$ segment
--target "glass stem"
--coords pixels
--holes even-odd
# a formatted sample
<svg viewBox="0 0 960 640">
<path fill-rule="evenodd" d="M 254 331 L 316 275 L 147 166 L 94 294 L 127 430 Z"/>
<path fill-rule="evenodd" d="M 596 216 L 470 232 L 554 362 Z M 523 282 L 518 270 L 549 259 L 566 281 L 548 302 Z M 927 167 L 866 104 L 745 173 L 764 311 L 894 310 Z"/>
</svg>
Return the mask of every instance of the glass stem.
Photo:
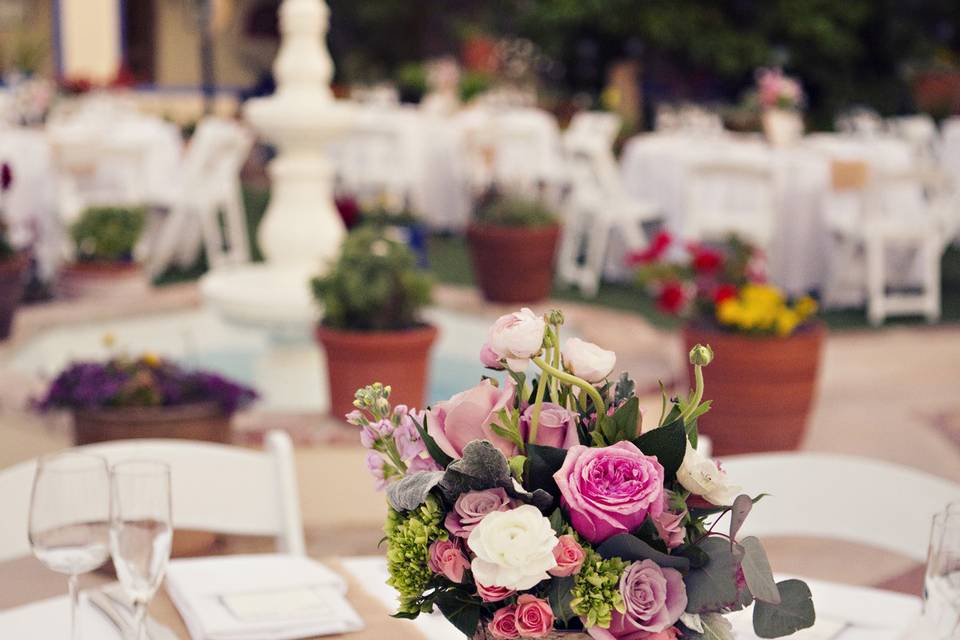
<svg viewBox="0 0 960 640">
<path fill-rule="evenodd" d="M 71 640 L 80 640 L 79 615 L 79 597 L 78 574 L 70 574 L 68 581 L 68 586 L 71 616 Z"/>
<path fill-rule="evenodd" d="M 146 621 L 147 607 L 147 603 L 139 600 L 134 602 L 133 606 L 134 608 L 133 625 L 135 636 L 134 635 L 135 640 L 147 640 L 145 619 Z"/>
</svg>

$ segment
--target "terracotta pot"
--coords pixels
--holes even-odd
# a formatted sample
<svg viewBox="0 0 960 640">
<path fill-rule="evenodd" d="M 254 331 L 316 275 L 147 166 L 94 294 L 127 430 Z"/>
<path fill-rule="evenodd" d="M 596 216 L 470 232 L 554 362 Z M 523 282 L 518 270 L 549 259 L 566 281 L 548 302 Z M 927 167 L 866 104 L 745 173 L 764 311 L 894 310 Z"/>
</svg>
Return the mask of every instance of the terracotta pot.
<svg viewBox="0 0 960 640">
<path fill-rule="evenodd" d="M 21 301 L 26 281 L 26 277 L 30 262 L 29 254 L 24 251 L 7 260 L 0 261 L 0 340 L 6 339 L 10 334 L 16 309 Z"/>
<path fill-rule="evenodd" d="M 789 338 L 757 337 L 725 332 L 716 328 L 691 324 L 684 328 L 683 335 L 686 353 L 696 344 L 710 344 L 716 357 L 705 370 L 705 399 L 713 399 L 711 409 L 698 420 L 698 430 L 711 438 L 715 455 L 721 456 L 740 453 L 797 449 L 803 439 L 816 388 L 822 348 L 826 330 L 822 324 L 814 323 L 799 330 Z"/>
<path fill-rule="evenodd" d="M 132 295 L 141 295 L 147 292 L 150 286 L 147 277 L 138 264 L 121 262 L 114 263 L 102 262 L 74 262 L 64 266 L 59 275 L 59 290 L 62 295 L 73 298 L 82 297 L 111 298 L 126 297 Z"/>
<path fill-rule="evenodd" d="M 216 402 L 199 402 L 179 406 L 157 407 L 132 407 L 85 409 L 73 411 L 75 445 L 83 445 L 114 440 L 154 438 L 188 439 L 224 443 L 230 443 L 230 418 Z"/>
<path fill-rule="evenodd" d="M 548 298 L 552 287 L 554 260 L 560 227 L 556 225 L 529 228 L 471 224 L 467 232 L 469 246 L 474 269 L 483 295 L 489 301 L 507 303 L 536 302 Z"/>
<path fill-rule="evenodd" d="M 339 419 L 354 409 L 352 403 L 357 389 L 377 381 L 392 387 L 391 398 L 392 404 L 405 404 L 411 407 L 425 407 L 429 353 L 438 333 L 435 327 L 429 325 L 401 331 L 372 332 L 337 330 L 321 326 L 316 329 L 316 338 L 326 352 L 327 370 L 330 392 L 330 413 Z"/>
</svg>

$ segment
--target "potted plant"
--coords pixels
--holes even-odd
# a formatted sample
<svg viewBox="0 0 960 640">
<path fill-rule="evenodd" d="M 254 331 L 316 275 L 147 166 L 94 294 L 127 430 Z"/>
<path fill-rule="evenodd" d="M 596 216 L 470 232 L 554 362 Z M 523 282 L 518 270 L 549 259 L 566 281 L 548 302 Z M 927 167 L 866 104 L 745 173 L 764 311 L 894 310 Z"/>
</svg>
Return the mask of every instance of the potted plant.
<svg viewBox="0 0 960 640">
<path fill-rule="evenodd" d="M 147 286 L 146 277 L 134 259 L 134 250 L 145 225 L 146 211 L 141 207 L 119 207 L 100 206 L 87 208 L 71 227 L 70 231 L 75 249 L 75 260 L 64 267 L 60 275 L 60 286 L 67 296 L 111 296 L 124 295 L 145 290 Z"/>
<path fill-rule="evenodd" d="M 40 411 L 62 409 L 70 411 L 73 417 L 75 445 L 82 445 L 119 439 L 170 438 L 190 439 L 226 443 L 230 441 L 230 421 L 234 412 L 251 402 L 257 395 L 253 389 L 207 371 L 186 369 L 171 361 L 151 354 L 138 357 L 115 356 L 105 361 L 82 361 L 72 363 L 55 377 L 37 406 Z"/>
<path fill-rule="evenodd" d="M 560 228 L 556 214 L 540 201 L 492 192 L 484 197 L 478 207 L 476 216 L 467 229 L 467 235 L 470 253 L 481 291 L 487 300 L 504 303 L 535 302 L 547 298 L 551 290 L 554 271 L 554 261 Z"/>
<path fill-rule="evenodd" d="M 404 242 L 416 254 L 418 265 L 424 268 L 428 267 L 427 229 L 420 219 L 416 215 L 406 208 L 391 208 L 381 204 L 377 206 L 362 209 L 359 216 L 360 224 L 372 225 L 383 229 L 391 238 Z"/>
<path fill-rule="evenodd" d="M 1 163 L 0 168 L 0 340 L 6 339 L 10 334 L 15 313 L 22 297 L 30 263 L 28 251 L 17 251 L 9 240 L 5 221 L 4 208 L 6 196 L 12 187 L 13 181 L 13 175 L 11 167 L 8 163 Z"/>
<path fill-rule="evenodd" d="M 480 358 L 487 367 L 508 370 L 500 383 L 488 378 L 425 411 L 391 405 L 391 391 L 379 384 L 360 389 L 348 422 L 357 426 L 376 485 L 385 489 L 389 507 L 384 528 L 389 583 L 398 593 L 398 618 L 412 618 L 438 609 L 466 638 L 476 640 L 542 639 L 547 640 L 627 640 L 728 639 L 734 636 L 726 614 L 753 606 L 753 632 L 760 638 L 779 638 L 812 626 L 817 618 L 810 589 L 801 579 L 776 582 L 762 544 L 756 537 L 738 535 L 745 517 L 777 497 L 747 496 L 718 464 L 698 451 L 697 418 L 711 408 L 704 395 L 704 369 L 714 358 L 708 347 L 698 345 L 688 354 L 697 379 L 689 395 L 670 401 L 664 394 L 661 413 L 641 413 L 634 382 L 626 375 L 610 381 L 617 354 L 579 339 L 561 340 L 562 313 L 555 310 L 541 317 L 524 308 L 496 320 Z"/>
<path fill-rule="evenodd" d="M 316 338 L 325 351 L 332 414 L 341 416 L 352 408 L 355 389 L 375 381 L 391 381 L 395 398 L 410 405 L 422 405 L 426 395 L 429 351 L 437 336 L 437 329 L 421 320 L 420 311 L 430 300 L 432 283 L 427 273 L 417 266 L 417 258 L 405 244 L 376 226 L 364 225 L 351 231 L 346 238 L 338 259 L 327 272 L 312 281 L 313 292 L 323 311 L 323 318 L 316 330 Z"/>
<path fill-rule="evenodd" d="M 640 282 L 654 295 L 661 310 L 685 318 L 683 337 L 685 345 L 709 344 L 718 356 L 712 379 L 717 401 L 699 427 L 712 438 L 715 452 L 720 455 L 745 452 L 796 449 L 803 439 L 815 392 L 825 327 L 814 319 L 818 304 L 807 296 L 792 302 L 777 288 L 765 283 L 762 253 L 735 238 L 714 247 L 693 243 L 678 250 L 667 233 L 658 235 L 649 249 L 631 257 L 639 267 Z"/>
<path fill-rule="evenodd" d="M 401 103 L 415 104 L 419 104 L 428 91 L 428 77 L 427 70 L 424 64 L 417 62 L 409 62 L 400 66 L 396 75 L 396 81 Z"/>
<path fill-rule="evenodd" d="M 800 112 L 804 102 L 804 95 L 799 81 L 784 74 L 780 68 L 758 69 L 757 74 L 757 100 L 762 110 L 762 122 L 764 133 L 770 143 L 775 146 L 783 146 L 796 142 L 802 137 L 804 130 L 804 123 Z"/>
</svg>

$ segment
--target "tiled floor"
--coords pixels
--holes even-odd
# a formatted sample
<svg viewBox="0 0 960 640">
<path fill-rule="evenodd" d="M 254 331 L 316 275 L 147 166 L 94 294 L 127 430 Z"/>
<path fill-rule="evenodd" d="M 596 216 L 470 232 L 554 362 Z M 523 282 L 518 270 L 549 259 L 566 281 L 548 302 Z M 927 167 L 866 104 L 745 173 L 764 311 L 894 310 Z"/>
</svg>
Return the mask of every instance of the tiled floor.
<svg viewBox="0 0 960 640">
<path fill-rule="evenodd" d="M 960 327 L 896 328 L 892 329 L 831 335 L 827 343 L 818 397 L 804 449 L 819 451 L 854 453 L 909 465 L 960 483 Z M 242 440 L 253 441 L 263 429 L 281 427 L 291 430 L 298 442 L 297 459 L 303 509 L 312 549 L 321 554 L 375 552 L 384 505 L 365 474 L 362 452 L 348 428 L 322 416 L 308 413 L 279 415 L 254 411 L 237 418 Z M 40 382 L 2 365 L 12 348 L 47 328 L 82 321 L 188 308 L 201 304 L 196 289 L 188 284 L 157 291 L 144 300 L 127 300 L 106 306 L 92 302 L 61 303 L 29 308 L 20 314 L 13 339 L 0 348 L 0 468 L 68 444 L 68 423 L 62 419 L 40 418 L 24 410 L 25 401 L 40 388 Z M 606 309 L 563 303 L 568 322 L 578 334 L 618 352 L 618 367 L 631 371 L 642 387 L 654 388 L 658 379 L 674 380 L 683 369 L 678 337 L 654 329 L 640 317 Z M 912 568 L 910 561 L 867 548 L 805 540 L 768 541 L 774 566 L 780 571 L 861 584 L 877 584 Z M 442 287 L 435 294 L 439 306 L 491 319 L 508 308 L 484 304 L 473 290 Z M 659 400 L 651 394 L 645 404 L 653 411 Z"/>
</svg>

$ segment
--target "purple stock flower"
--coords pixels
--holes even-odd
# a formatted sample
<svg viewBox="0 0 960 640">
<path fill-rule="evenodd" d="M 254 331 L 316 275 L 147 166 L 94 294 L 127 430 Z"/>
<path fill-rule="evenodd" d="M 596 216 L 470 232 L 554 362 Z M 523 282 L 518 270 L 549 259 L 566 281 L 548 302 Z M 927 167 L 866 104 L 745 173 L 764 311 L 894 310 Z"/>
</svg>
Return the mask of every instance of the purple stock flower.
<svg viewBox="0 0 960 640">
<path fill-rule="evenodd" d="M 372 451 L 367 454 L 366 462 L 368 470 L 374 478 L 376 490 L 382 490 L 386 487 L 387 483 L 385 476 L 385 460 L 377 453 Z"/>
</svg>

